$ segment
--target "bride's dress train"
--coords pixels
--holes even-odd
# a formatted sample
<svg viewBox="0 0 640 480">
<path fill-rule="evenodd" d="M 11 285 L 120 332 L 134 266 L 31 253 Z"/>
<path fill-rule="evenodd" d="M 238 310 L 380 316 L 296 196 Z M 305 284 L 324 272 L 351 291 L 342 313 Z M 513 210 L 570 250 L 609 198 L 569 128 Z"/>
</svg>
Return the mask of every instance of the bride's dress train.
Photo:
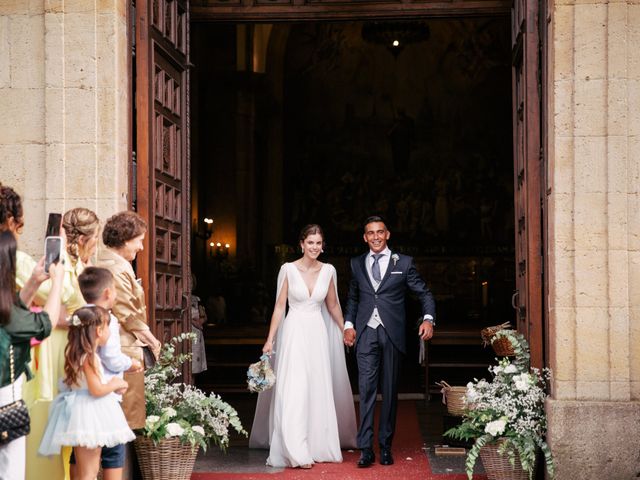
<svg viewBox="0 0 640 480">
<path fill-rule="evenodd" d="M 259 395 L 250 441 L 250 448 L 270 448 L 267 464 L 278 467 L 296 467 L 317 462 L 342 462 L 341 448 L 353 448 L 356 444 L 356 428 L 355 411 L 346 366 L 340 328 L 329 315 L 324 303 L 332 277 L 336 286 L 335 267 L 324 263 L 311 293 L 295 265 L 288 263 L 282 266 L 278 280 L 278 293 L 285 278 L 288 282 L 288 313 L 280 325 L 274 347 L 276 382 L 274 388 Z"/>
</svg>

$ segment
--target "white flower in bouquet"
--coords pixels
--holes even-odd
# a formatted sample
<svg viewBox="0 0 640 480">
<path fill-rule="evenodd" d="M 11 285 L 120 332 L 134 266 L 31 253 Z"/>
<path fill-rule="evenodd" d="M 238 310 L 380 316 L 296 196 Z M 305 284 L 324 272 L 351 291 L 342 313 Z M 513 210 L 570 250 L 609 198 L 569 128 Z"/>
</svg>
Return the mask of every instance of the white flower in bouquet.
<svg viewBox="0 0 640 480">
<path fill-rule="evenodd" d="M 501 419 L 493 421 L 486 424 L 484 431 L 495 437 L 504 433 L 506 425 L 505 421 Z"/>
<path fill-rule="evenodd" d="M 147 417 L 145 422 L 147 427 L 151 427 L 156 423 L 157 423 L 160 418 L 159 416 L 155 415 L 151 415 Z"/>
<path fill-rule="evenodd" d="M 478 395 L 478 394 L 473 383 L 469 382 L 466 387 L 466 395 L 465 400 L 467 405 L 471 404 L 477 399 Z"/>
<path fill-rule="evenodd" d="M 163 413 L 169 418 L 173 418 L 175 417 L 177 413 L 176 410 L 170 407 L 167 407 L 163 409 Z"/>
<path fill-rule="evenodd" d="M 522 373 L 522 374 L 514 376 L 513 378 L 516 389 L 520 391 L 526 391 L 529 389 L 530 383 L 530 378 L 529 374 L 525 373 Z"/>
<path fill-rule="evenodd" d="M 193 431 L 203 436 L 205 435 L 205 432 L 202 426 L 196 425 L 197 426 L 193 426 L 192 429 Z"/>
<path fill-rule="evenodd" d="M 512 364 L 510 364 L 504 368 L 504 373 L 509 374 L 517 373 L 518 372 L 518 368 L 514 365 Z"/>
<path fill-rule="evenodd" d="M 184 432 L 184 428 L 178 424 L 176 423 L 169 423 L 166 427 L 167 432 L 166 437 L 168 438 L 173 437 L 177 437 L 181 436 Z"/>
</svg>

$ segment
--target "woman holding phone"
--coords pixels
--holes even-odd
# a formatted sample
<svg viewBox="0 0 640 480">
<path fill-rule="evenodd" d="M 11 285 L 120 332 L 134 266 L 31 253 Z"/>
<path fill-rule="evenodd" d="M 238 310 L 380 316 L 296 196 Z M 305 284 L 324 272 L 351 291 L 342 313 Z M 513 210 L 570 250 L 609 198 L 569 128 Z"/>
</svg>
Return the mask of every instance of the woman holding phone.
<svg viewBox="0 0 640 480">
<path fill-rule="evenodd" d="M 64 267 L 61 263 L 51 264 L 48 275 L 44 270 L 44 256 L 37 264 L 25 285 L 16 296 L 16 263 L 17 245 L 15 237 L 10 231 L 1 231 L 0 236 L 0 264 L 4 265 L 0 273 L 0 324 L 1 334 L 9 338 L 13 352 L 2 350 L 0 354 L 0 407 L 10 404 L 20 399 L 25 373 L 30 380 L 29 366 L 31 353 L 30 341 L 33 337 L 41 341 L 48 336 L 59 318 L 60 301 L 64 272 Z M 0 472 L 4 480 L 21 480 L 25 478 L 26 457 L 25 452 L 25 437 L 21 437 L 0 446 Z M 39 286 L 50 278 L 50 294 L 42 312 L 36 313 L 28 309 Z M 13 356 L 14 372 L 12 379 L 10 371 L 11 356 Z"/>
<path fill-rule="evenodd" d="M 60 456 L 43 459 L 39 458 L 36 454 L 41 434 L 47 419 L 49 404 L 57 391 L 57 380 L 52 379 L 50 343 L 45 342 L 32 348 L 31 356 L 35 358 L 30 368 L 35 375 L 33 380 L 25 384 L 22 393 L 29 409 L 31 420 L 31 433 L 27 437 L 27 445 L 29 464 L 26 479 L 38 479 L 58 480 L 65 477 L 64 464 Z M 65 317 L 63 304 L 73 297 L 74 289 L 70 282 L 64 274 L 64 267 L 60 261 L 53 265 L 62 272 L 60 286 L 54 289 L 54 279 L 40 276 L 36 286 L 32 279 L 33 273 L 38 267 L 41 273 L 44 269 L 44 256 L 41 265 L 24 252 L 16 249 L 14 275 L 15 290 L 29 293 L 28 305 L 48 305 L 52 302 L 57 302 L 58 308 L 48 309 L 51 326 L 54 327 Z M 22 233 L 24 222 L 24 211 L 21 198 L 11 187 L 0 184 L 0 232 L 9 232 L 17 241 Z M 38 339 L 39 335 L 33 335 L 34 339 Z M 4 471 L 0 466 L 0 472 Z"/>
</svg>

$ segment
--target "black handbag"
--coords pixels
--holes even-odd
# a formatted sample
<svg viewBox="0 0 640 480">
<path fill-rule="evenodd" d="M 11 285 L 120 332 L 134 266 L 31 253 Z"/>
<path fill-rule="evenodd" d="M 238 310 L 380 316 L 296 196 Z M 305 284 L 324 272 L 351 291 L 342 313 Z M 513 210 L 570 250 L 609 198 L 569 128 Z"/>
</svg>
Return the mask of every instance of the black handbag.
<svg viewBox="0 0 640 480">
<path fill-rule="evenodd" d="M 14 356 L 13 349 L 13 345 L 11 345 L 9 350 L 10 352 L 10 380 L 12 385 L 13 397 L 13 402 L 7 405 L 0 407 L 0 445 L 6 444 L 16 439 L 26 435 L 30 432 L 30 419 L 27 407 L 23 400 L 15 400 Z"/>
</svg>

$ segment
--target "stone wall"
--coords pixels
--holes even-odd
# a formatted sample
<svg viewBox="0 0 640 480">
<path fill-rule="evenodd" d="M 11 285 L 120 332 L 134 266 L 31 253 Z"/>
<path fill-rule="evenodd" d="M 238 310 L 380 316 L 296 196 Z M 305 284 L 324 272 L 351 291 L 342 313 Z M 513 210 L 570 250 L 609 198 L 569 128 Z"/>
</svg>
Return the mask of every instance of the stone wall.
<svg viewBox="0 0 640 480">
<path fill-rule="evenodd" d="M 549 251 L 549 353 L 554 375 L 552 398 L 548 403 L 549 439 L 558 461 L 559 478 L 604 479 L 631 479 L 640 472 L 640 432 L 638 415 L 640 403 L 640 162 L 640 5 L 637 1 L 557 0 L 551 8 L 552 18 L 549 42 L 550 75 L 548 86 L 550 95 L 549 182 Z"/>
<path fill-rule="evenodd" d="M 102 219 L 128 206 L 128 123 L 129 95 L 127 61 L 127 45 L 126 0 L 102 0 L 94 2 L 83 0 L 5 0 L 0 3 L 0 142 L 0 181 L 13 187 L 22 195 L 25 207 L 25 230 L 19 246 L 33 255 L 40 255 L 48 211 L 63 211 L 78 206 L 92 208 Z"/>
</svg>

